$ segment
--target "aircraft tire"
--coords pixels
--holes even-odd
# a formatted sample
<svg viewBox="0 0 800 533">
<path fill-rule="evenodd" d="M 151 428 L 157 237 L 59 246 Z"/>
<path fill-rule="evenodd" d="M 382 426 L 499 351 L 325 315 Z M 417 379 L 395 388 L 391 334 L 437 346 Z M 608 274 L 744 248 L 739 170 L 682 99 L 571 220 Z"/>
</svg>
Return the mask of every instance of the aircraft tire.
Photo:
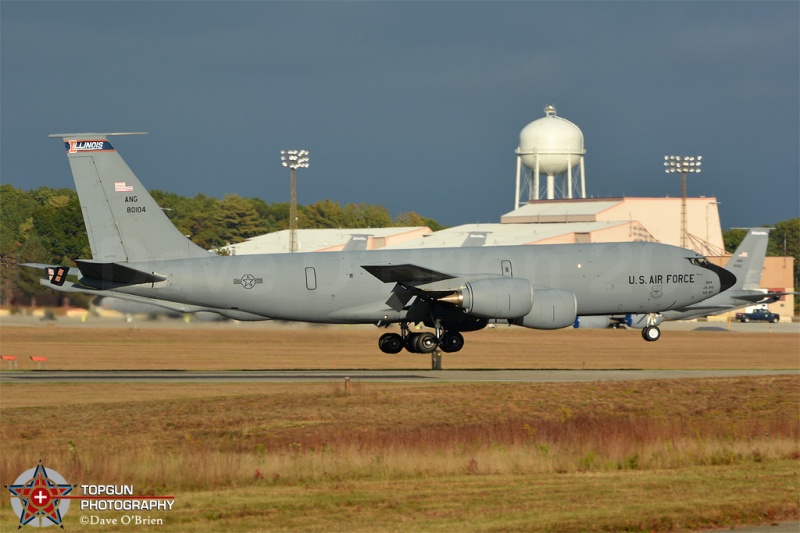
<svg viewBox="0 0 800 533">
<path fill-rule="evenodd" d="M 432 353 L 438 348 L 438 343 L 435 335 L 429 332 L 425 332 L 417 335 L 413 342 L 417 353 Z"/>
<path fill-rule="evenodd" d="M 409 333 L 406 338 L 405 345 L 406 350 L 410 353 L 419 353 L 416 347 L 416 343 L 417 339 L 420 334 L 418 333 Z"/>
<path fill-rule="evenodd" d="M 445 333 L 442 340 L 441 347 L 442 351 L 449 353 L 458 352 L 463 348 L 464 344 L 464 338 L 459 332 L 455 331 Z"/>
<path fill-rule="evenodd" d="M 391 354 L 398 354 L 403 348 L 403 341 L 401 335 L 394 333 L 386 333 L 379 338 L 379 347 L 384 353 Z"/>
<path fill-rule="evenodd" d="M 661 334 L 660 329 L 656 326 L 648 326 L 642 329 L 642 336 L 646 341 L 651 342 L 655 342 L 660 338 Z"/>
</svg>

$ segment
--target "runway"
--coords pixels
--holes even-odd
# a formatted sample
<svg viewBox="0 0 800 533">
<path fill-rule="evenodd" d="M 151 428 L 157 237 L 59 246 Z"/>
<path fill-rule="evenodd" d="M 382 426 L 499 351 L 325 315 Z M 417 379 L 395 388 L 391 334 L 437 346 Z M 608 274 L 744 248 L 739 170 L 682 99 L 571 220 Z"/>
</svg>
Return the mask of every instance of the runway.
<svg viewBox="0 0 800 533">
<path fill-rule="evenodd" d="M 586 382 L 714 378 L 777 375 L 799 375 L 800 370 L 554 370 L 446 370 L 440 371 L 356 370 L 212 371 L 129 371 L 0 371 L 0 384 L 27 383 L 246 383 L 278 383 L 325 382 L 343 380 L 348 377 L 353 380 L 379 382 L 525 382 L 535 383 L 556 382 Z"/>
</svg>

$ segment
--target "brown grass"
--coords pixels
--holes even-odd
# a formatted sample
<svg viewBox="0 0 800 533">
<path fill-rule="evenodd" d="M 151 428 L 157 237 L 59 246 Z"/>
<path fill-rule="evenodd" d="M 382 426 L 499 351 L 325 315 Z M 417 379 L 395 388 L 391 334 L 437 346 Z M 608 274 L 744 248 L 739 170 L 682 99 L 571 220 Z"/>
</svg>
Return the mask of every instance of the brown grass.
<svg viewBox="0 0 800 533">
<path fill-rule="evenodd" d="M 324 369 L 351 368 L 387 369 L 430 368 L 429 356 L 403 352 L 397 355 L 382 354 L 377 347 L 377 339 L 383 331 L 372 327 L 309 327 L 297 328 L 236 326 L 211 324 L 192 324 L 185 327 L 145 327 L 141 329 L 78 327 L 3 327 L 0 336 L 0 352 L 20 357 L 22 368 L 30 367 L 29 355 L 45 356 L 49 358 L 48 369 L 64 370 L 159 369 L 208 370 L 244 369 Z M 580 330 L 536 331 L 519 328 L 500 327 L 466 334 L 467 345 L 461 352 L 445 355 L 444 368 L 474 368 L 653 369 L 796 369 L 800 364 L 800 342 L 795 334 L 668 331 L 655 343 L 643 342 L 638 330 Z"/>
<path fill-rule="evenodd" d="M 784 376 L 593 383 L 442 383 L 394 384 L 355 381 L 349 395 L 341 383 L 265 384 L 0 384 L 0 479 L 6 484 L 41 459 L 73 483 L 133 484 L 139 493 L 176 495 L 178 511 L 165 516 L 163 531 L 278 530 L 350 531 L 483 530 L 523 531 L 683 530 L 766 522 L 800 517 L 800 472 L 800 376 Z M 373 345 L 379 331 L 361 328 L 306 328 L 299 330 L 210 328 L 129 330 L 113 328 L 11 327 L 2 329 L 2 353 L 49 356 L 51 369 L 156 368 L 207 369 L 250 368 L 428 368 L 425 355 L 381 355 Z M 796 335 L 668 332 L 658 343 L 643 343 L 637 332 L 589 331 L 540 332 L 499 328 L 470 334 L 465 352 L 447 356 L 448 367 L 584 368 L 660 368 L 797 368 Z M 0 497 L 0 530 L 16 527 L 5 490 Z M 79 512 L 70 511 L 66 528 L 80 531 Z"/>
<path fill-rule="evenodd" d="M 113 392 L 109 385 L 2 385 L 3 397 L 48 395 L 60 399 L 57 407 L 3 407 L 0 434 L 3 444 L 2 472 L 15 472 L 30 462 L 32 453 L 64 465 L 70 475 L 80 477 L 90 473 L 156 487 L 168 481 L 182 489 L 199 489 L 232 482 L 247 483 L 257 469 L 272 479 L 292 480 L 342 478 L 396 478 L 465 473 L 528 473 L 667 468 L 707 464 L 727 464 L 793 457 L 800 454 L 797 403 L 800 380 L 796 375 L 752 378 L 573 384 L 456 384 L 412 385 L 358 384 L 353 395 L 344 395 L 338 385 L 315 384 L 250 386 L 238 384 L 212 386 L 182 385 L 178 395 L 161 385 L 114 385 L 115 394 L 99 405 L 95 399 Z M 130 387 L 126 402 L 114 398 Z"/>
</svg>

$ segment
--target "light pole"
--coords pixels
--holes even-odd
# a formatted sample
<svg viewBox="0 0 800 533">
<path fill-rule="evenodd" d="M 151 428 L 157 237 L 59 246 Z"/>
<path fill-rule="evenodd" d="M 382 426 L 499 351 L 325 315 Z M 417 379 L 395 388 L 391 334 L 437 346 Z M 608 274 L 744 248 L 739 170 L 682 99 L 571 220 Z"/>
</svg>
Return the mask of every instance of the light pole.
<svg viewBox="0 0 800 533">
<path fill-rule="evenodd" d="M 291 172 L 290 218 L 290 252 L 294 253 L 297 249 L 297 239 L 296 235 L 297 229 L 296 182 L 296 170 L 299 168 L 309 168 L 309 152 L 306 150 L 283 150 L 281 153 L 282 166 L 290 168 Z"/>
<path fill-rule="evenodd" d="M 682 181 L 681 185 L 682 191 L 681 216 L 681 248 L 688 248 L 687 216 L 686 209 L 687 194 L 686 187 L 686 173 L 701 173 L 701 167 L 702 156 L 664 156 L 665 173 L 681 173 L 682 177 Z"/>
</svg>

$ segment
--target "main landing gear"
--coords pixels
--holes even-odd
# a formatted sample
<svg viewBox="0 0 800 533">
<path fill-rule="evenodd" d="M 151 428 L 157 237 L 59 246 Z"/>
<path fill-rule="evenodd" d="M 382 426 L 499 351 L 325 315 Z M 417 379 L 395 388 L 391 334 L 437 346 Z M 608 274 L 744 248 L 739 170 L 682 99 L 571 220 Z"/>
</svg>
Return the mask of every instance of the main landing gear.
<svg viewBox="0 0 800 533">
<path fill-rule="evenodd" d="M 655 342 L 660 338 L 661 334 L 659 327 L 656 324 L 658 319 L 657 318 L 658 315 L 654 313 L 650 313 L 647 318 L 647 325 L 642 330 L 642 335 L 643 339 L 649 342 Z"/>
<path fill-rule="evenodd" d="M 397 354 L 405 348 L 409 353 L 430 353 L 432 358 L 432 369 L 441 371 L 442 352 L 451 353 L 461 350 L 464 345 L 464 339 L 461 333 L 457 331 L 445 331 L 437 324 L 435 334 L 430 332 L 410 332 L 407 323 L 401 323 L 401 334 L 393 333 L 386 333 L 379 338 L 379 347 L 384 353 Z"/>
</svg>

